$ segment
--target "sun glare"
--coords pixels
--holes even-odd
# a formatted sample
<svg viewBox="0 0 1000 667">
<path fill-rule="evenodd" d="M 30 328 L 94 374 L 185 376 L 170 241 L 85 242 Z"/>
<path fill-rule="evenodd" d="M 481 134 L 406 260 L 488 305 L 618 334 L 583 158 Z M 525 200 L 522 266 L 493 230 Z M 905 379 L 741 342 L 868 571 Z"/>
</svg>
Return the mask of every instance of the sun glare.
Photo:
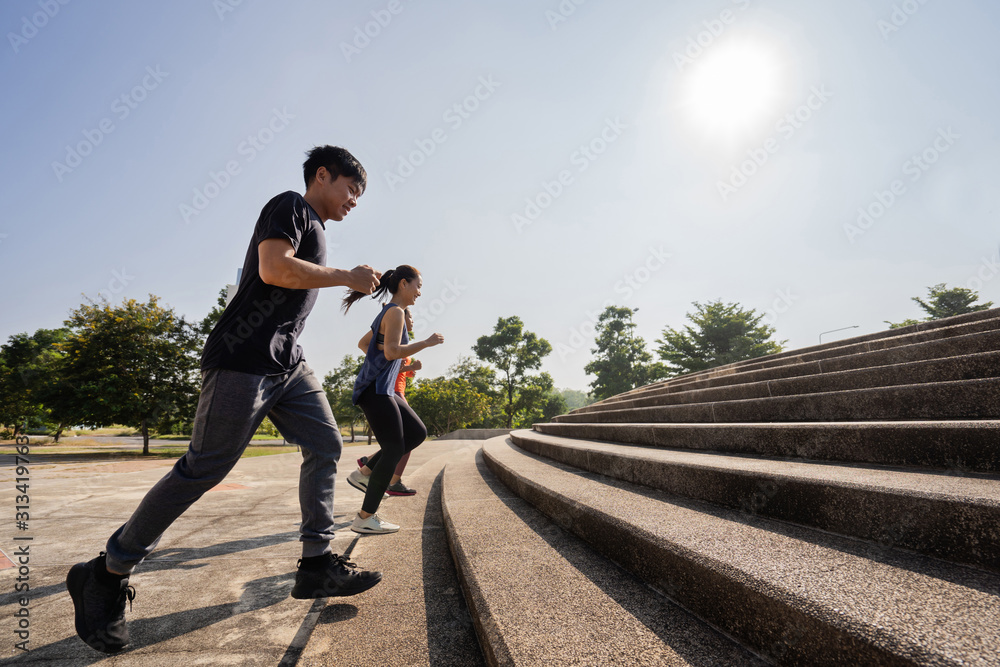
<svg viewBox="0 0 1000 667">
<path fill-rule="evenodd" d="M 774 50 L 753 40 L 743 40 L 713 45 L 697 60 L 685 74 L 682 102 L 692 123 L 710 137 L 725 143 L 738 141 L 757 131 L 777 115 L 781 89 L 783 68 L 781 59 Z"/>
</svg>

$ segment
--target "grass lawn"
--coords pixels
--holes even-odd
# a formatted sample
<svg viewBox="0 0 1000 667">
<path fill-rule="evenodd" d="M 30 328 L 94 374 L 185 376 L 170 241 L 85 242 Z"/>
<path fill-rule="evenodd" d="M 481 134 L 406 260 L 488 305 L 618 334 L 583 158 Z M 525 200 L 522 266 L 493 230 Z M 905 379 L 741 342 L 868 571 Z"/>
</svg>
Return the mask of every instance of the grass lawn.
<svg viewBox="0 0 1000 667">
<path fill-rule="evenodd" d="M 33 442 L 30 446 L 30 457 L 37 457 L 46 462 L 57 462 L 61 459 L 78 461 L 82 458 L 98 461 L 106 461 L 164 459 L 177 459 L 187 451 L 190 436 L 180 435 L 154 436 L 160 442 L 151 442 L 148 455 L 143 455 L 141 445 L 137 446 L 134 442 L 103 442 L 87 437 L 63 438 L 60 443 L 55 443 L 50 440 L 43 443 Z M 297 452 L 298 448 L 291 444 L 274 444 L 274 438 L 267 436 L 254 436 L 255 440 L 271 440 L 266 444 L 251 444 L 244 450 L 243 457 L 250 457 Z M 0 455 L 14 454 L 15 442 L 11 441 L 0 441 Z M 368 444 L 366 439 L 356 443 L 344 442 L 345 446 Z M 177 441 L 164 444 L 162 440 Z M 98 434 L 103 436 L 115 434 Z"/>
</svg>

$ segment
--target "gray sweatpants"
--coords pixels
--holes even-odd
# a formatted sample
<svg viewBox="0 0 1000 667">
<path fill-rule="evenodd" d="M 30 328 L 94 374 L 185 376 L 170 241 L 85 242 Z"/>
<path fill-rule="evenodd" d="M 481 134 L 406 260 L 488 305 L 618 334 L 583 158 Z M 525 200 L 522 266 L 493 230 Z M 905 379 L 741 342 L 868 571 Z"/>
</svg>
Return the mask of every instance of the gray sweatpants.
<svg viewBox="0 0 1000 667">
<path fill-rule="evenodd" d="M 304 557 L 320 555 L 330 550 L 329 543 L 334 537 L 334 482 L 343 444 L 326 395 L 311 368 L 303 361 L 287 374 L 276 376 L 260 376 L 226 370 L 214 369 L 203 372 L 201 391 L 189 450 L 146 495 L 129 520 L 114 533 L 107 542 L 107 566 L 113 571 L 129 573 L 155 548 L 165 530 L 204 493 L 222 481 L 237 462 L 265 416 L 269 417 L 286 440 L 302 447 L 303 461 L 300 469 L 299 496 L 302 518 L 300 529 Z"/>
</svg>

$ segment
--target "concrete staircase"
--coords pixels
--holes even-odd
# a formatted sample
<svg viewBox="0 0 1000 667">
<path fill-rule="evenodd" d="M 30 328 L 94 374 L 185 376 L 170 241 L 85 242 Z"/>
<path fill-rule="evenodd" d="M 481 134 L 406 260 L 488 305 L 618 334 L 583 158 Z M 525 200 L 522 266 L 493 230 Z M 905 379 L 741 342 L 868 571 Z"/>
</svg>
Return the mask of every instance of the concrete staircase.
<svg viewBox="0 0 1000 667">
<path fill-rule="evenodd" d="M 507 665 L 564 664 L 735 665 L 758 664 L 875 665 L 1000 665 L 1000 308 L 737 363 L 643 387 L 486 443 L 445 466 L 441 501 L 449 543 L 487 663 Z"/>
</svg>

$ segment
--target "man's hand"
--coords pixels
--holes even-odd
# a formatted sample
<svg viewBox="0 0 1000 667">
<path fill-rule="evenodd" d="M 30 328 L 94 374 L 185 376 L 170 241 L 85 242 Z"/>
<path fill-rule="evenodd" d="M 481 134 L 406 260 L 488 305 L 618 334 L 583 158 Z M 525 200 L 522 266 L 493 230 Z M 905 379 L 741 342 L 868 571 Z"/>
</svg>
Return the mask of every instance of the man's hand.
<svg viewBox="0 0 1000 667">
<path fill-rule="evenodd" d="M 379 285 L 380 279 L 382 274 L 371 267 L 367 265 L 361 265 L 354 268 L 348 273 L 347 284 L 346 286 L 353 290 L 366 294 L 372 294 Z"/>
</svg>

